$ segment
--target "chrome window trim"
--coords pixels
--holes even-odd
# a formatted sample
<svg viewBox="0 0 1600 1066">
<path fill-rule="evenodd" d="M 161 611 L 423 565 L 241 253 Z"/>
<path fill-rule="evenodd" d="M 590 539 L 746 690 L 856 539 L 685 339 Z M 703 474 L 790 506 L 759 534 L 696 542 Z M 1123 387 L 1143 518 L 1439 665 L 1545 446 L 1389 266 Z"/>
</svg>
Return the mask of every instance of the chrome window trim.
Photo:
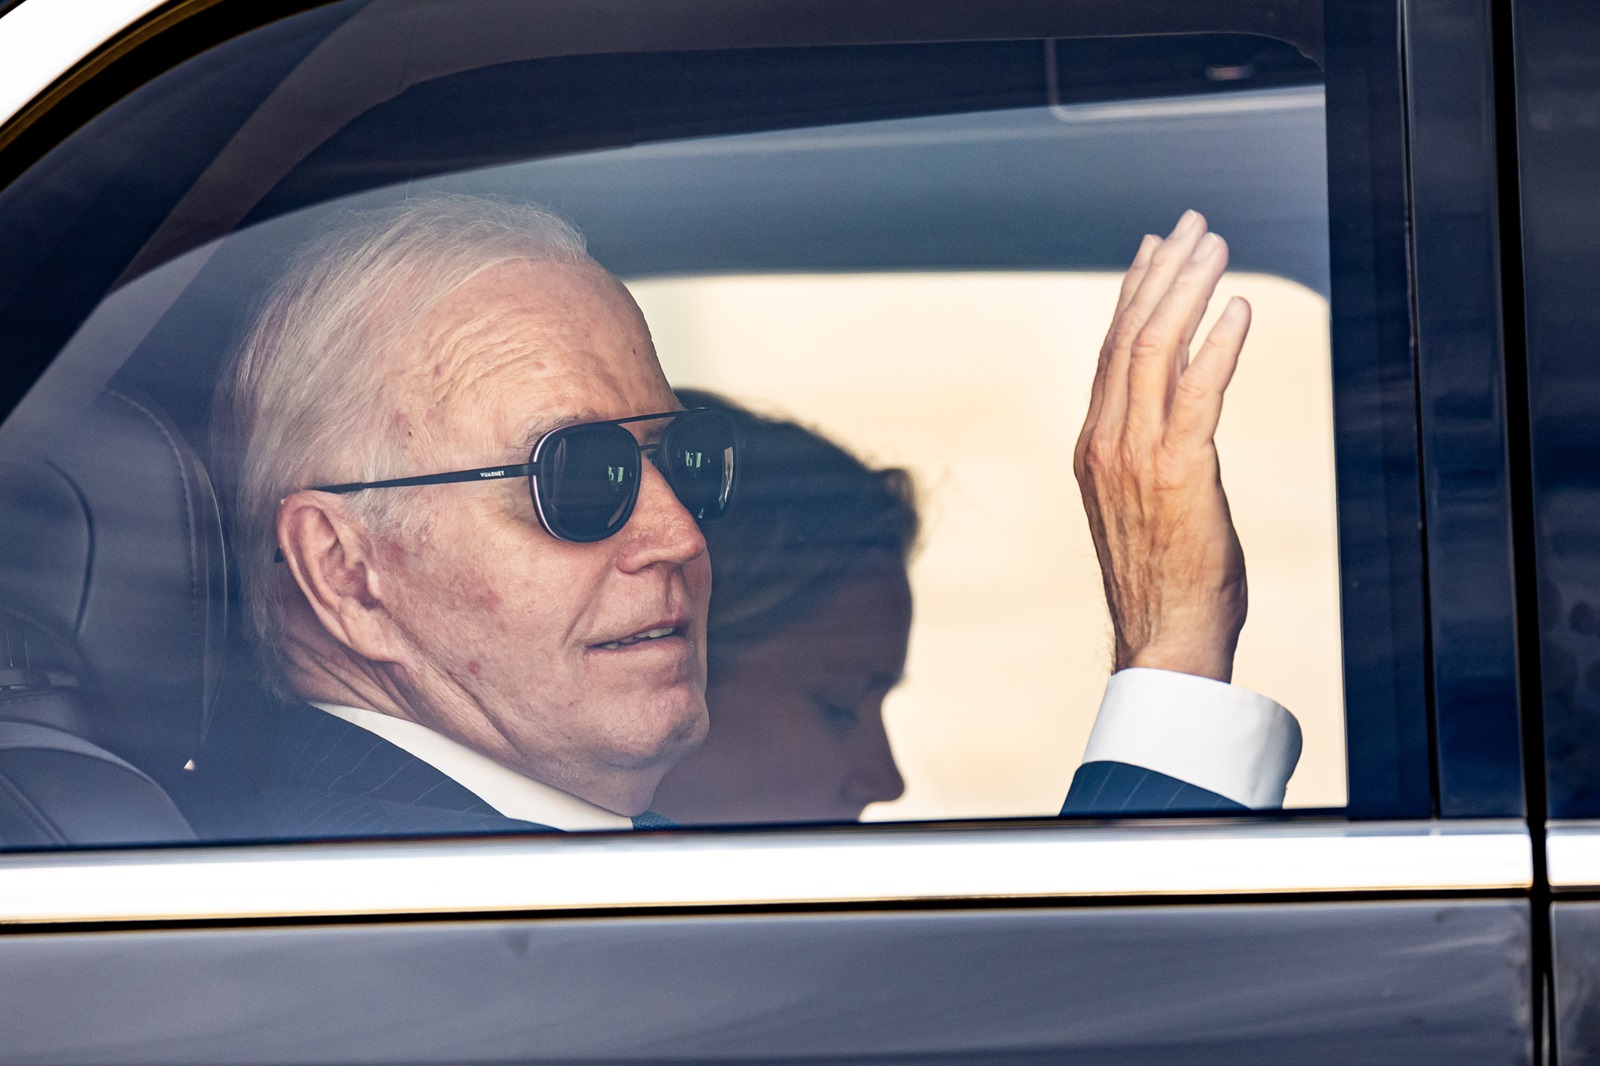
<svg viewBox="0 0 1600 1066">
<path fill-rule="evenodd" d="M 1015 827 L 875 828 L 778 832 L 606 834 L 23 854 L 0 856 L 0 922 L 127 922 L 202 919 L 518 912 L 944 900 L 1450 892 L 1528 889 L 1533 881 L 1530 838 L 1521 822 L 1305 823 Z"/>
<path fill-rule="evenodd" d="M 1546 858 L 1548 882 L 1553 889 L 1574 889 L 1600 887 L 1600 821 L 1575 820 L 1548 824 L 1546 834 Z"/>
<path fill-rule="evenodd" d="M 0 16 L 0 104 L 0 127 L 20 112 L 96 50 L 162 6 L 168 0 L 25 0 Z"/>
</svg>

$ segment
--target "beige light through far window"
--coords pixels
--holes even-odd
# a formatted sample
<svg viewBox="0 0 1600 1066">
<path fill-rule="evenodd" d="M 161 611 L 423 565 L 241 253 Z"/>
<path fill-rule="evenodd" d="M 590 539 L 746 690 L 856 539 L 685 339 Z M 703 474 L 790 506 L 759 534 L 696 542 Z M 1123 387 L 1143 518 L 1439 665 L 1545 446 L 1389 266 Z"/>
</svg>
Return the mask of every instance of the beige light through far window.
<svg viewBox="0 0 1600 1066">
<path fill-rule="evenodd" d="M 632 282 L 673 385 L 711 388 L 766 412 L 798 418 L 876 464 L 908 466 L 918 478 L 925 528 L 912 573 L 916 616 L 905 683 L 890 696 L 885 718 L 907 788 L 901 800 L 868 808 L 868 820 L 1056 814 L 1080 758 L 1109 669 L 1109 627 L 1097 568 L 1070 465 L 1100 343 L 1113 307 L 1119 278 L 1101 273 L 958 273 L 689 278 Z M 1222 471 L 1249 568 L 1250 609 L 1236 661 L 1235 682 L 1286 704 L 1302 723 L 1306 746 L 1286 799 L 1291 806 L 1343 806 L 1346 788 L 1337 568 L 1328 306 L 1321 295 L 1271 275 L 1226 276 L 1212 308 L 1236 293 L 1252 301 L 1255 323 L 1227 402 L 1219 437 Z"/>
</svg>

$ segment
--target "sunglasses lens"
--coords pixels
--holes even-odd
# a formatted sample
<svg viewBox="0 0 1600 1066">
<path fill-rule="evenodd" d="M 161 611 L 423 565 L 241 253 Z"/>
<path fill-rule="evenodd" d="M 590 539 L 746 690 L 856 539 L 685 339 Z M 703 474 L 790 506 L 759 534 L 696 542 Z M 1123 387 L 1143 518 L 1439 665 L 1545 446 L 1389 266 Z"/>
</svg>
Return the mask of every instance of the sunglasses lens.
<svg viewBox="0 0 1600 1066">
<path fill-rule="evenodd" d="M 712 520 L 720 517 L 728 510 L 734 486 L 736 431 L 732 420 L 723 412 L 708 410 L 686 412 L 675 419 L 663 436 L 661 461 L 664 475 L 687 510 L 698 520 Z"/>
<path fill-rule="evenodd" d="M 588 542 L 604 539 L 620 530 L 630 515 L 637 495 L 640 471 L 638 447 L 632 435 L 620 426 L 609 424 L 585 424 L 556 431 L 546 438 L 537 455 L 536 498 L 544 521 L 553 534 L 569 541 Z"/>
</svg>

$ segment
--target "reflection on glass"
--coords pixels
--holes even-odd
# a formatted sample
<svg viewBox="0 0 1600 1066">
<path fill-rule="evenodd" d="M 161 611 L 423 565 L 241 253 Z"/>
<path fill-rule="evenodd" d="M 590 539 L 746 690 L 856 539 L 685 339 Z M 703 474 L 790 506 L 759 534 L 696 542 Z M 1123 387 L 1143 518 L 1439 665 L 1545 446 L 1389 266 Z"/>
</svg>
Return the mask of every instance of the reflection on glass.
<svg viewBox="0 0 1600 1066">
<path fill-rule="evenodd" d="M 961 272 L 691 277 L 631 280 L 671 381 L 729 395 L 754 408 L 791 414 L 853 453 L 912 473 L 924 528 L 909 571 L 917 605 L 905 680 L 887 698 L 884 717 L 906 791 L 900 799 L 868 807 L 866 820 L 1051 814 L 1092 729 L 1110 663 L 1109 633 L 1100 572 L 1069 462 L 1120 277 L 1108 271 Z M 1288 806 L 1341 806 L 1345 801 L 1345 754 L 1329 305 L 1324 295 L 1281 277 L 1230 270 L 1217 295 L 1248 298 L 1254 312 L 1251 334 L 1230 389 L 1218 436 L 1225 487 L 1250 571 L 1250 604 L 1235 663 L 1235 682 L 1290 707 L 1304 731 L 1304 751 L 1285 800 Z"/>
<path fill-rule="evenodd" d="M 681 823 L 715 823 L 855 820 L 869 803 L 895 800 L 904 789 L 883 724 L 883 702 L 903 674 L 911 621 L 911 591 L 905 568 L 919 528 L 911 480 L 902 469 L 872 469 L 829 440 L 795 422 L 762 417 L 710 392 L 679 390 L 684 405 L 716 407 L 732 413 L 741 432 L 738 499 L 732 515 L 706 529 L 714 576 L 708 628 L 707 700 L 711 726 L 707 741 L 669 773 L 657 790 L 654 810 Z"/>
<path fill-rule="evenodd" d="M 196 716 L 146 760 L 202 835 L 281 836 L 629 827 L 661 816 L 698 823 L 1054 815 L 1086 745 L 1109 670 L 1101 576 L 1073 479 L 1072 449 L 1124 265 L 1142 233 L 1196 203 L 1259 273 L 1229 272 L 1218 297 L 1246 296 L 1258 317 L 1217 438 L 1238 532 L 1250 561 L 1250 609 L 1233 680 L 1291 706 L 1305 726 L 1308 756 L 1287 803 L 1336 807 L 1344 795 L 1327 314 L 1321 92 L 1311 87 L 1208 101 L 1071 112 L 1036 107 L 719 137 L 541 158 L 368 191 L 263 220 L 135 280 L 112 296 L 4 429 L 60 467 L 65 427 L 81 435 L 106 386 L 148 398 L 156 439 L 192 442 L 184 467 L 219 477 L 229 501 L 228 583 L 204 594 L 229 625 L 198 634 Z M 505 473 L 551 428 L 666 410 L 671 382 L 686 402 L 722 408 L 744 425 L 743 483 L 731 517 L 698 530 L 645 466 L 636 517 L 610 537 L 546 543 L 526 485 Z M 241 479 L 228 450 L 207 451 L 213 384 L 240 338 L 273 387 L 245 372 L 242 413 L 262 430 Z M 558 645 L 562 618 L 598 656 L 672 658 L 659 698 L 569 665 Z M 482 482 L 329 495 L 308 488 L 471 471 Z M 284 704 L 266 708 L 241 635 L 251 608 Z M 617 593 L 625 577 L 658 565 L 675 576 L 655 599 Z M 1182 152 L 1196 160 L 1192 180 L 1129 162 Z M 625 452 L 659 443 L 659 427 L 631 426 Z M 195 748 L 219 677 L 223 683 L 205 750 Z M 344 230 L 359 219 L 388 219 L 393 231 Z M 293 267 L 294 250 L 320 234 L 322 249 Z M 194 556 L 178 538 L 147 553 Z M 577 228 L 530 205 L 551 201 Z M 627 554 L 648 539 L 661 558 Z"/>
</svg>

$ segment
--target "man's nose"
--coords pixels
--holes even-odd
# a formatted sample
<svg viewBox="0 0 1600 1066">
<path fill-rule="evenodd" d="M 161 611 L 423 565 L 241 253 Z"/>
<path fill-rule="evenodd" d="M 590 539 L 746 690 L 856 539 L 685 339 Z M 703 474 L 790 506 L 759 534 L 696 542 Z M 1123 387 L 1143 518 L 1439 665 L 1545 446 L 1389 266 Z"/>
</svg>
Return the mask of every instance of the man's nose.
<svg viewBox="0 0 1600 1066">
<path fill-rule="evenodd" d="M 659 470 L 649 462 L 642 464 L 640 490 L 633 514 L 619 535 L 621 552 L 619 566 L 626 572 L 641 570 L 656 564 L 683 565 L 705 554 L 707 546 L 698 524 L 679 500 Z"/>
<path fill-rule="evenodd" d="M 904 794 L 904 784 L 887 737 L 880 712 L 866 716 L 862 723 L 865 734 L 858 756 L 845 783 L 846 794 L 851 801 L 866 804 L 891 801 Z"/>
</svg>

